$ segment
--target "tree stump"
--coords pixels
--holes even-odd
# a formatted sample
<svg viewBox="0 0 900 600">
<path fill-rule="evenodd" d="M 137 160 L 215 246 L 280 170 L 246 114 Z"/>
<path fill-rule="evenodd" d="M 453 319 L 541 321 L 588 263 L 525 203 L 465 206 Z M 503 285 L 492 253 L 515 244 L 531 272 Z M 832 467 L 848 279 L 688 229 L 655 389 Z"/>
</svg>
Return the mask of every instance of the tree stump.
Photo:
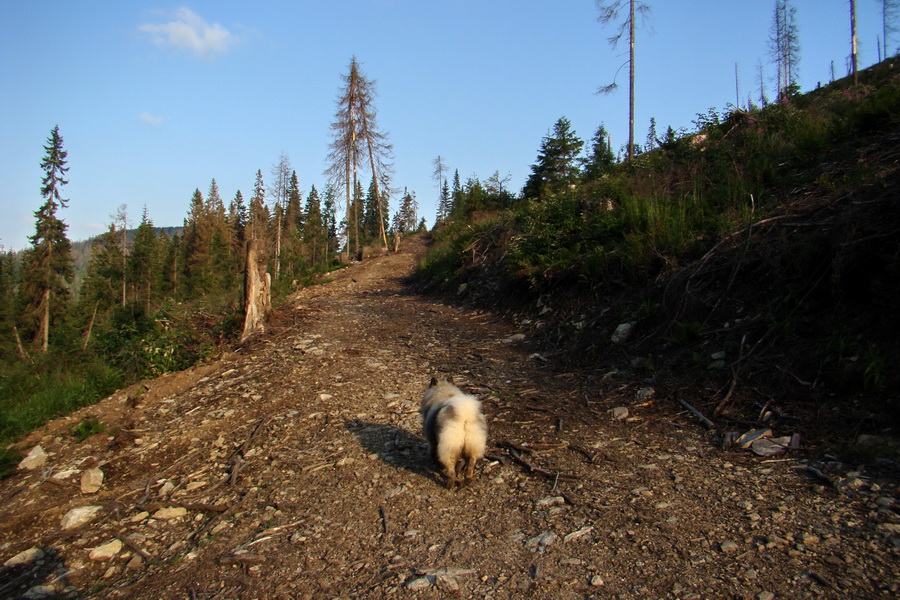
<svg viewBox="0 0 900 600">
<path fill-rule="evenodd" d="M 247 242 L 246 248 L 244 304 L 245 319 L 243 331 L 241 338 L 242 343 L 254 335 L 265 331 L 266 318 L 271 309 L 271 276 L 266 270 L 266 263 L 262 243 L 258 240 L 252 239 Z"/>
</svg>

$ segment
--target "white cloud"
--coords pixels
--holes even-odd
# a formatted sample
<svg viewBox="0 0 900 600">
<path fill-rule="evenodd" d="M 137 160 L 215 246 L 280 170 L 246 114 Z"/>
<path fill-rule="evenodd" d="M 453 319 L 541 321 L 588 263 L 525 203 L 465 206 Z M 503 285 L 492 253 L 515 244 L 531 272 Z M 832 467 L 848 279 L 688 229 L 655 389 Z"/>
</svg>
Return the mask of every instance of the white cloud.
<svg viewBox="0 0 900 600">
<path fill-rule="evenodd" d="M 211 24 L 188 8 L 181 7 L 175 11 L 174 20 L 160 24 L 144 24 L 139 26 L 139 30 L 148 34 L 156 45 L 180 51 L 186 51 L 190 52 L 199 59 L 210 60 L 215 56 L 228 50 L 234 43 L 236 39 L 234 35 L 218 23 Z"/>
<path fill-rule="evenodd" d="M 152 126 L 161 126 L 165 121 L 164 117 L 154 115 L 148 112 L 143 112 L 138 115 L 138 119 L 143 123 Z"/>
</svg>

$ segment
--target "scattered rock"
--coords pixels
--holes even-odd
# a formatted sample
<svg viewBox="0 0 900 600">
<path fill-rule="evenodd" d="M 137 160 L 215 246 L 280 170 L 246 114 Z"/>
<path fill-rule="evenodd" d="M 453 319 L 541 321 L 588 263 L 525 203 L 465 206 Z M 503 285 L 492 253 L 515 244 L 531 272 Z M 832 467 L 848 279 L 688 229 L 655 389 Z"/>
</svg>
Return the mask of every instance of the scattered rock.
<svg viewBox="0 0 900 600">
<path fill-rule="evenodd" d="M 720 551 L 727 553 L 731 553 L 738 552 L 739 548 L 738 544 L 732 541 L 725 541 L 720 543 Z"/>
<path fill-rule="evenodd" d="M 545 548 L 553 544 L 558 539 L 558 535 L 552 531 L 548 531 L 528 539 L 525 545 L 531 548 L 538 547 Z"/>
<path fill-rule="evenodd" d="M 461 295 L 466 292 L 467 288 L 468 288 L 468 284 L 464 282 L 460 284 L 457 290 L 457 295 Z"/>
<path fill-rule="evenodd" d="M 179 518 L 187 514 L 187 510 L 183 507 L 172 507 L 168 508 L 163 508 L 158 510 L 152 515 L 154 519 L 165 520 Z"/>
<path fill-rule="evenodd" d="M 446 592 L 454 592 L 459 590 L 459 584 L 456 578 L 448 574 L 440 574 L 435 576 L 435 586 L 440 590 Z"/>
<path fill-rule="evenodd" d="M 627 419 L 629 415 L 629 409 L 626 407 L 616 407 L 608 411 L 611 416 L 615 420 L 621 421 Z"/>
<path fill-rule="evenodd" d="M 53 585 L 45 584 L 47 585 L 38 585 L 29 589 L 22 597 L 27 600 L 46 598 L 58 597 L 59 590 Z"/>
<path fill-rule="evenodd" d="M 582 538 L 593 530 L 593 526 L 585 526 L 576 531 L 570 533 L 563 537 L 564 544 L 581 538 Z"/>
<path fill-rule="evenodd" d="M 552 497 L 546 497 L 535 501 L 535 508 L 546 508 L 563 505 L 565 504 L 565 498 L 561 496 L 554 496 Z"/>
<path fill-rule="evenodd" d="M 593 575 L 590 579 L 590 585 L 594 587 L 598 587 L 602 586 L 606 583 L 600 575 Z"/>
<path fill-rule="evenodd" d="M 18 465 L 19 469 L 33 470 L 41 467 L 47 462 L 48 456 L 40 445 L 36 445 Z"/>
<path fill-rule="evenodd" d="M 767 591 L 763 591 L 759 593 L 758 593 L 756 597 L 756 600 L 773 600 L 775 596 L 774 593 Z"/>
<path fill-rule="evenodd" d="M 106 561 L 111 559 L 121 551 L 123 544 L 120 540 L 114 539 L 108 543 L 92 549 L 89 555 L 90 560 L 97 561 Z"/>
<path fill-rule="evenodd" d="M 433 584 L 432 579 L 427 576 L 420 576 L 408 581 L 405 586 L 407 590 L 418 591 L 430 588 Z"/>
<path fill-rule="evenodd" d="M 18 565 L 34 563 L 40 560 L 44 557 L 44 551 L 37 547 L 32 547 L 12 557 L 5 562 L 3 566 L 12 567 Z"/>
<path fill-rule="evenodd" d="M 655 396 L 656 390 L 652 387 L 647 386 L 643 388 L 638 391 L 636 395 L 638 400 L 645 401 L 649 400 Z"/>
<path fill-rule="evenodd" d="M 72 509 L 66 513 L 62 520 L 61 525 L 64 530 L 72 529 L 80 526 L 90 521 L 102 508 L 101 506 L 85 506 Z"/>
<path fill-rule="evenodd" d="M 92 494 L 97 492 L 102 486 L 104 478 L 104 473 L 97 467 L 87 469 L 82 473 L 80 485 L 81 491 L 84 494 Z"/>
<path fill-rule="evenodd" d="M 625 342 L 631 335 L 633 328 L 633 323 L 623 323 L 618 325 L 610 339 L 615 344 L 620 344 Z"/>
<path fill-rule="evenodd" d="M 788 447 L 791 441 L 791 436 L 772 438 L 763 438 L 753 441 L 751 445 L 751 450 L 757 455 L 765 457 L 773 456 L 784 452 Z"/>
<path fill-rule="evenodd" d="M 503 344 L 510 344 L 520 342 L 525 340 L 526 336 L 520 333 L 519 334 L 515 334 L 509 337 L 502 340 Z"/>
</svg>

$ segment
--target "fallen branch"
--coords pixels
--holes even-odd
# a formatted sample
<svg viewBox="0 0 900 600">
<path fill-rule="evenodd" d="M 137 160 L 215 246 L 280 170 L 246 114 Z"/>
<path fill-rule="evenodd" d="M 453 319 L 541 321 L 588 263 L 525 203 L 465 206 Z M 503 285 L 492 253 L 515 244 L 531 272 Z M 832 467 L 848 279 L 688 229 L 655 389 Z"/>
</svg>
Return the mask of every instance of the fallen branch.
<svg viewBox="0 0 900 600">
<path fill-rule="evenodd" d="M 539 475 L 555 482 L 559 480 L 576 480 L 581 478 L 577 475 L 558 472 L 553 472 L 534 466 L 524 459 L 521 456 L 515 449 L 507 447 L 508 452 L 513 461 L 522 466 L 531 474 Z"/>
<path fill-rule="evenodd" d="M 389 524 L 388 516 L 387 515 L 386 510 L 383 506 L 379 506 L 379 513 L 381 517 L 382 523 L 382 529 L 385 534 L 388 532 Z"/>
<path fill-rule="evenodd" d="M 135 542 L 126 536 L 125 535 L 117 536 L 117 538 L 132 550 L 137 553 L 141 556 L 146 559 L 153 558 L 150 554 L 144 550 Z"/>
<path fill-rule="evenodd" d="M 706 417 L 699 411 L 682 399 L 678 399 L 678 402 L 696 417 L 705 425 L 707 429 L 711 429 L 715 427 L 714 423 Z"/>
</svg>

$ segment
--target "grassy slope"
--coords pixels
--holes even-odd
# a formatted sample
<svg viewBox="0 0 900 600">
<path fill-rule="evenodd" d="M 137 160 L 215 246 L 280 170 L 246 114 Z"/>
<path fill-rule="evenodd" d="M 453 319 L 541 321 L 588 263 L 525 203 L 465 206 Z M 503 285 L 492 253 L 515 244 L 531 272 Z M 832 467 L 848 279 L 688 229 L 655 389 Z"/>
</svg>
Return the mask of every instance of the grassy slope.
<svg viewBox="0 0 900 600">
<path fill-rule="evenodd" d="M 535 322 L 548 348 L 563 350 L 568 360 L 606 366 L 626 359 L 670 391 L 688 391 L 704 411 L 741 422 L 756 422 L 763 406 L 790 421 L 820 436 L 835 428 L 844 433 L 876 429 L 898 416 L 896 390 L 900 376 L 891 366 L 900 360 L 900 282 L 900 162 L 900 60 L 888 60 L 864 72 L 857 88 L 844 81 L 756 112 L 700 116 L 701 137 L 686 135 L 563 196 L 519 204 L 511 212 L 483 215 L 475 222 L 453 224 L 435 231 L 435 247 L 420 269 L 418 280 L 424 289 L 442 290 L 460 299 L 536 312 L 543 304 L 553 309 Z M 635 323 L 635 336 L 624 346 L 612 346 L 608 334 L 623 320 Z M 725 369 L 709 369 L 712 353 L 726 352 Z"/>
</svg>

